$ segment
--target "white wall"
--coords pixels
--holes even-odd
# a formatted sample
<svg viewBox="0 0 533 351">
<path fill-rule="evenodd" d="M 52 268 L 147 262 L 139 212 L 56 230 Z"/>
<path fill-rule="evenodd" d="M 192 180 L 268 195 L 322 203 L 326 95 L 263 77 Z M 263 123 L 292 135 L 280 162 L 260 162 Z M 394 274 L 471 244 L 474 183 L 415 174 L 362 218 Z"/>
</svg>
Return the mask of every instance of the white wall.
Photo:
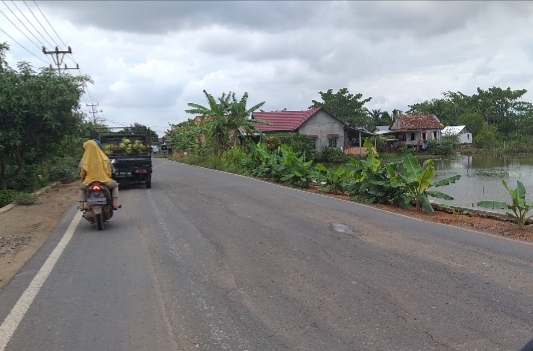
<svg viewBox="0 0 533 351">
<path fill-rule="evenodd" d="M 324 111 L 320 110 L 310 118 L 299 128 L 298 132 L 305 135 L 318 135 L 318 138 L 315 143 L 317 152 L 321 152 L 325 146 L 329 146 L 328 134 L 339 134 L 339 138 L 337 140 L 337 148 L 340 148 L 344 146 L 345 139 L 344 128 L 344 124 L 332 117 Z"/>
</svg>

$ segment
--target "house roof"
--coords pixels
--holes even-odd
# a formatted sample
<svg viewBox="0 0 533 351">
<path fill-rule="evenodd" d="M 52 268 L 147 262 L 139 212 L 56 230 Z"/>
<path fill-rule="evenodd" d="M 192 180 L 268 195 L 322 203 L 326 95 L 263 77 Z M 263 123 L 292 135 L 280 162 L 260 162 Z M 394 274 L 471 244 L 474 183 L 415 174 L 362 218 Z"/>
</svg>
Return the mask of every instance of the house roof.
<svg viewBox="0 0 533 351">
<path fill-rule="evenodd" d="M 378 132 L 387 131 L 389 130 L 389 126 L 387 125 L 383 126 L 375 126 L 373 130 L 373 132 Z"/>
<path fill-rule="evenodd" d="M 460 133 L 465 127 L 466 129 L 466 125 L 463 125 L 459 126 L 448 126 L 443 129 L 442 132 L 443 135 L 456 135 Z"/>
<path fill-rule="evenodd" d="M 262 132 L 290 132 L 295 131 L 306 121 L 320 110 L 322 108 L 317 108 L 305 111 L 284 111 L 262 112 L 253 112 L 252 119 L 258 119 L 270 122 L 273 125 L 255 124 L 255 127 Z"/>
<path fill-rule="evenodd" d="M 396 116 L 395 120 L 399 120 L 403 126 L 402 130 L 413 130 L 436 129 L 442 129 L 444 126 L 436 116 L 431 114 L 419 115 L 402 115 Z"/>
</svg>

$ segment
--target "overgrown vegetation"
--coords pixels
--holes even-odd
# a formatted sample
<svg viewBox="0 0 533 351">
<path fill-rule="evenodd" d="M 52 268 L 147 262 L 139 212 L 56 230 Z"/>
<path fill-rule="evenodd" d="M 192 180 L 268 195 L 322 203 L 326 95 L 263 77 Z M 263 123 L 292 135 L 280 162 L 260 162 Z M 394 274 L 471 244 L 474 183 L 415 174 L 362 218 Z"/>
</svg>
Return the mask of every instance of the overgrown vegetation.
<svg viewBox="0 0 533 351">
<path fill-rule="evenodd" d="M 429 189 L 450 184 L 458 180 L 460 176 L 456 175 L 432 183 L 434 175 L 433 160 L 425 161 L 424 167 L 420 166 L 416 158 L 409 154 L 405 155 L 402 160 L 386 164 L 381 164 L 378 153 L 373 148 L 369 138 L 364 142 L 368 158 L 360 160 L 352 159 L 335 169 L 327 167 L 320 163 L 314 164 L 312 160 L 306 160 L 302 154 L 297 153 L 288 145 L 283 143 L 274 148 L 268 148 L 266 143 L 255 143 L 249 140 L 246 147 L 237 146 L 224 152 L 220 158 L 213 155 L 203 156 L 196 154 L 188 155 L 180 160 L 186 163 L 200 165 L 211 168 L 221 169 L 231 172 L 252 176 L 301 188 L 307 188 L 311 186 L 317 186 L 323 191 L 332 193 L 349 194 L 353 200 L 365 203 L 384 203 L 393 204 L 408 209 L 413 205 L 429 213 L 434 212 L 428 198 L 432 197 L 453 200 L 453 198 L 441 192 Z"/>
<path fill-rule="evenodd" d="M 72 135 L 76 135 L 83 120 L 83 116 L 79 112 L 79 98 L 83 94 L 85 84 L 91 81 L 88 76 L 72 76 L 68 74 L 58 75 L 52 68 L 45 68 L 37 72 L 27 62 L 19 62 L 16 69 L 10 68 L 5 59 L 5 55 L 9 48 L 8 44 L 0 44 L 0 189 L 4 190 L 8 188 L 8 184 L 22 190 L 33 187 L 37 182 L 37 174 L 31 172 L 31 180 L 21 180 L 23 173 L 27 178 L 29 166 L 34 165 L 34 170 L 44 167 L 47 160 L 52 156 L 62 154 L 63 141 Z M 28 183 L 23 185 L 11 183 L 15 181 Z"/>
<path fill-rule="evenodd" d="M 511 219 L 515 221 L 519 224 L 520 229 L 523 229 L 528 219 L 532 217 L 527 215 L 533 207 L 533 203 L 526 203 L 526 190 L 522 182 L 517 181 L 517 188 L 515 189 L 509 188 L 506 181 L 502 178 L 502 184 L 512 197 L 512 203 L 501 202 L 503 201 L 487 200 L 478 202 L 477 205 L 480 207 L 492 209 L 506 209 L 513 212 L 506 212 L 506 215 Z"/>
</svg>

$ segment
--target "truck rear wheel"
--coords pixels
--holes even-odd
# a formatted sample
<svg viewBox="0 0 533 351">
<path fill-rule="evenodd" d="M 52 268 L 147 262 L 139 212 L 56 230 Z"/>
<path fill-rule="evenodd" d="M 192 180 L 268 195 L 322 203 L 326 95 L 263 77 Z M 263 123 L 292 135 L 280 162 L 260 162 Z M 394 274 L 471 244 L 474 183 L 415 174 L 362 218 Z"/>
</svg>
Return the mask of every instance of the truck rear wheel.
<svg viewBox="0 0 533 351">
<path fill-rule="evenodd" d="M 150 189 L 151 187 L 151 175 L 150 175 L 146 177 L 145 180 L 145 184 L 147 189 Z"/>
</svg>

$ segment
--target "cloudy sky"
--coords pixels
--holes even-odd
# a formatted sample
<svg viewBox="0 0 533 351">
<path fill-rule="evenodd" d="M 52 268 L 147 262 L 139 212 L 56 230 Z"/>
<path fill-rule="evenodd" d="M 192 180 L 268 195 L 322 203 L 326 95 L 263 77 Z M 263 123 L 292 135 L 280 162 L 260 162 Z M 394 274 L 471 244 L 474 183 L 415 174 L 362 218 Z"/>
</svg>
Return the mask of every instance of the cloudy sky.
<svg viewBox="0 0 533 351">
<path fill-rule="evenodd" d="M 246 91 L 249 95 L 248 106 L 264 101 L 263 110 L 305 110 L 313 100 L 320 100 L 319 92 L 344 88 L 372 99 L 365 107 L 390 112 L 394 109 L 405 111 L 410 104 L 441 97 L 444 91 L 459 91 L 472 96 L 478 87 L 485 89 L 495 87 L 529 90 L 523 99 L 533 103 L 533 2 L 481 1 L 468 2 L 378 1 L 321 2 L 201 1 L 133 1 L 23 1 L 3 1 L 0 5 L 0 41 L 12 46 L 7 59 L 14 68 L 17 61 L 29 61 L 36 67 L 48 66 L 51 57 L 41 52 L 43 44 L 49 51 L 56 45 L 63 51 L 69 45 L 74 53 L 64 58 L 69 68 L 78 63 L 82 74 L 90 75 L 94 81 L 81 101 L 86 113 L 91 109 L 85 105 L 98 103 L 98 116 L 111 126 L 129 125 L 135 122 L 147 125 L 161 135 L 169 128 L 169 123 L 178 123 L 192 117 L 184 112 L 190 102 L 206 105 L 203 89 L 218 98 L 222 92 L 234 91 L 239 98 Z"/>
</svg>

